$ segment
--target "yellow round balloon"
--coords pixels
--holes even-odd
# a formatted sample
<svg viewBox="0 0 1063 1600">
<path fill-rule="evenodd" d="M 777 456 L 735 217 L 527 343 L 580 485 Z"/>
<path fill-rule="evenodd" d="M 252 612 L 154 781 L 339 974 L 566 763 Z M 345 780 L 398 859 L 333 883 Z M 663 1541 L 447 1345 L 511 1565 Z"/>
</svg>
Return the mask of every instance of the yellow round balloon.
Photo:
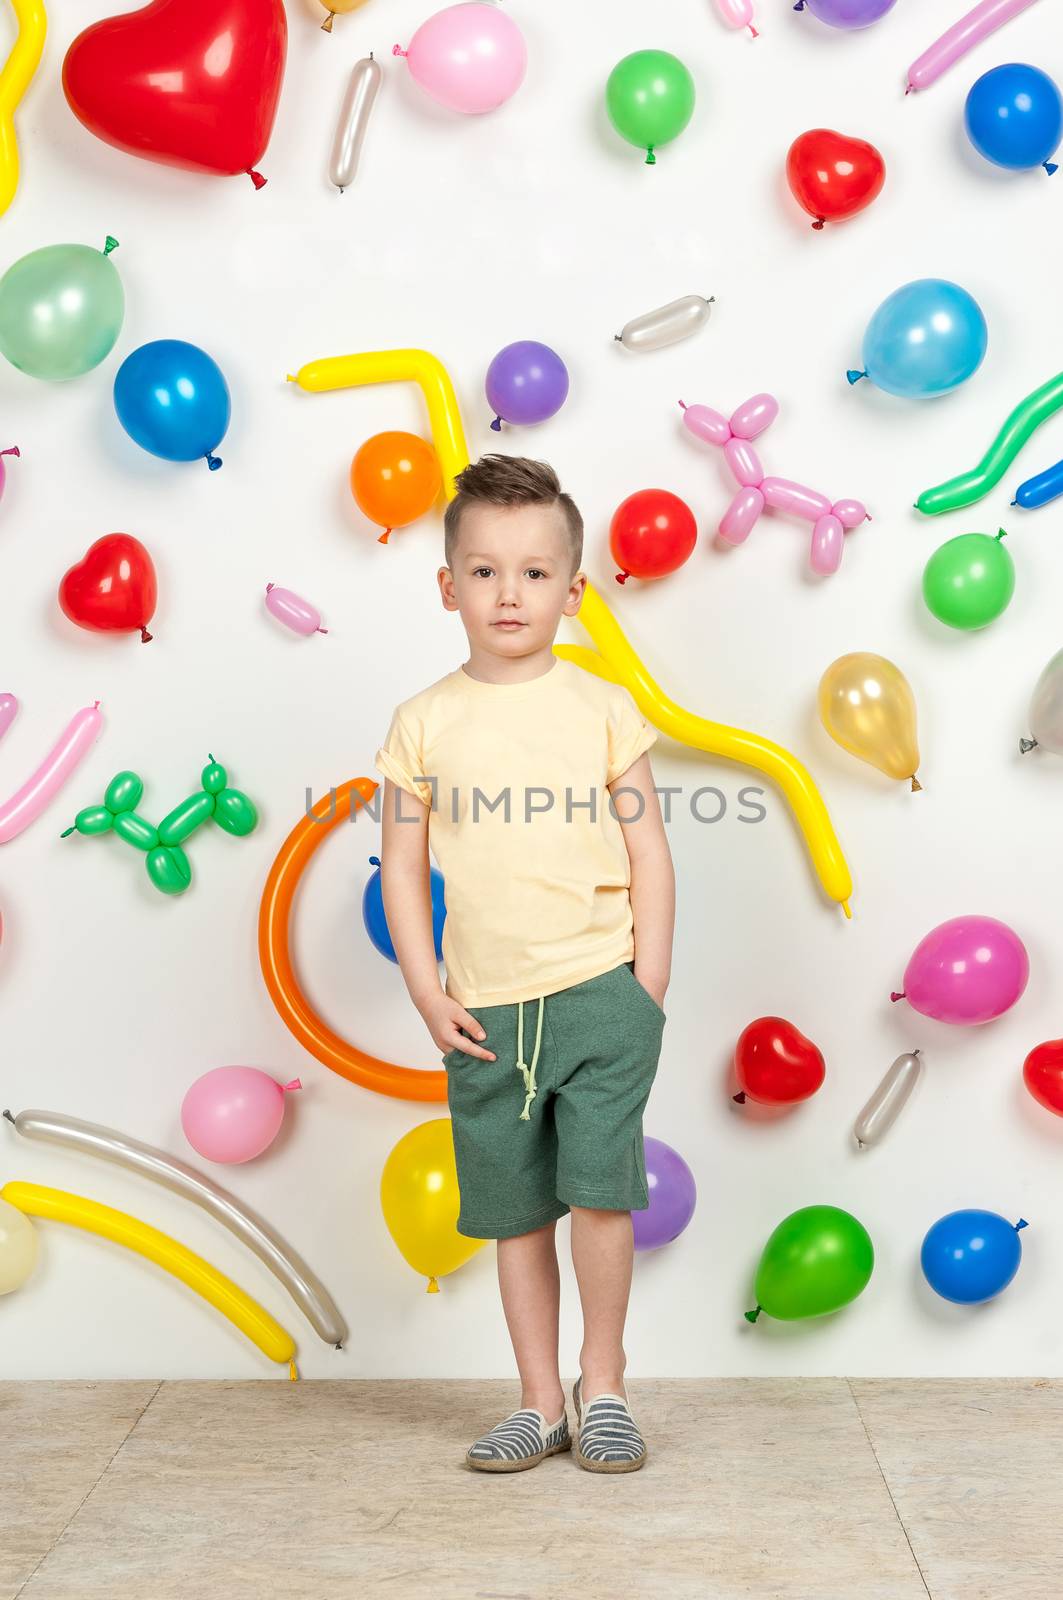
<svg viewBox="0 0 1063 1600">
<path fill-rule="evenodd" d="M 461 1234 L 456 1229 L 460 1201 L 450 1118 L 437 1118 L 414 1127 L 392 1148 L 381 1175 L 381 1204 L 386 1224 L 400 1252 L 415 1271 L 428 1277 L 427 1293 L 439 1292 L 437 1278 L 457 1270 L 487 1243 Z"/>
<path fill-rule="evenodd" d="M 819 713 L 825 729 L 842 748 L 896 780 L 910 780 L 913 792 L 922 788 L 915 775 L 919 764 L 916 705 L 912 691 L 900 668 L 886 658 L 866 651 L 843 655 L 830 665 L 821 678 L 818 694 Z"/>
<path fill-rule="evenodd" d="M 323 31 L 331 33 L 333 29 L 333 22 L 336 15 L 347 14 L 359 8 L 366 0 L 322 0 L 323 7 L 327 10 L 328 16 L 321 26 Z"/>
</svg>

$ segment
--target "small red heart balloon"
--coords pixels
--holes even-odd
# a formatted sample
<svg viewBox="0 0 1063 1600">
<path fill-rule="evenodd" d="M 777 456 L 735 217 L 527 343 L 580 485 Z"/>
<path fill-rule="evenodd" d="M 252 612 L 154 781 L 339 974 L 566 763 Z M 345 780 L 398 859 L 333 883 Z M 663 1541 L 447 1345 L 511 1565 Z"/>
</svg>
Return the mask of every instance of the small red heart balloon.
<svg viewBox="0 0 1063 1600">
<path fill-rule="evenodd" d="M 621 569 L 615 580 L 623 584 L 632 575 L 642 579 L 661 577 L 675 570 L 687 560 L 695 547 L 697 535 L 696 521 L 689 507 L 680 498 L 668 491 L 657 489 L 646 489 L 633 494 L 623 501 L 614 514 L 610 528 L 610 548 L 613 560 Z"/>
<path fill-rule="evenodd" d="M 748 1098 L 769 1105 L 785 1105 L 805 1100 L 819 1089 L 825 1078 L 825 1061 L 819 1049 L 792 1024 L 782 1017 L 769 1016 L 757 1019 L 748 1025 L 739 1037 L 734 1054 L 734 1065 L 741 1092 L 732 1097 L 740 1104 Z"/>
<path fill-rule="evenodd" d="M 273 126 L 286 58 L 287 26 L 282 0 L 154 0 L 140 10 L 98 21 L 74 38 L 63 63 L 63 88 L 72 111 L 96 136 L 121 150 L 170 165 L 221 174 L 249 173 L 258 188 L 266 181 L 253 169 L 264 153 Z"/>
<path fill-rule="evenodd" d="M 885 179 L 885 164 L 879 151 L 867 141 L 849 137 L 830 129 L 814 129 L 801 134 L 791 145 L 787 159 L 787 179 L 797 201 L 815 220 L 812 227 L 820 230 L 826 220 L 838 220 L 855 214 L 871 203 L 882 189 Z"/>
<path fill-rule="evenodd" d="M 1063 1115 L 1063 1038 L 1040 1044 L 1029 1053 L 1024 1063 L 1023 1073 L 1026 1086 L 1031 1094 L 1041 1105 L 1058 1115 Z"/>
<path fill-rule="evenodd" d="M 153 638 L 146 626 L 154 613 L 157 599 L 157 581 L 154 566 L 148 551 L 135 537 L 122 533 L 112 533 L 92 543 L 83 559 L 68 570 L 61 581 L 58 594 L 60 606 L 70 620 L 87 629 L 103 632 L 140 630 L 143 643 Z"/>
</svg>

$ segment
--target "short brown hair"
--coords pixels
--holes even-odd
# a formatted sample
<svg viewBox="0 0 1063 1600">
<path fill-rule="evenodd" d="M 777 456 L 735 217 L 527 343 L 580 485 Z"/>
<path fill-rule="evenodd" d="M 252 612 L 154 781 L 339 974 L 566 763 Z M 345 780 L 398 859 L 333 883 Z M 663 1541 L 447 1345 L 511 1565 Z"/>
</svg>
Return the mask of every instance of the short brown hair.
<svg viewBox="0 0 1063 1600">
<path fill-rule="evenodd" d="M 529 458 L 499 454 L 487 454 L 465 468 L 456 478 L 457 495 L 447 505 L 444 521 L 445 563 L 452 568 L 456 549 L 461 517 L 465 508 L 473 504 L 485 504 L 503 507 L 530 505 L 555 505 L 562 511 L 572 559 L 571 577 L 579 570 L 583 553 L 583 519 L 573 499 L 562 490 L 556 472 L 549 464 Z"/>
</svg>

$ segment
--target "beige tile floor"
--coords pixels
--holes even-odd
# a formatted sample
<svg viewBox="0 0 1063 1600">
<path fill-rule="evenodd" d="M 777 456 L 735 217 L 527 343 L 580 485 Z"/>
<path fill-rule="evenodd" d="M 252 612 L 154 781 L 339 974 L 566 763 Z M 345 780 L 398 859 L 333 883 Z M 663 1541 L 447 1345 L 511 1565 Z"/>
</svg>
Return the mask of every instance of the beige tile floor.
<svg viewBox="0 0 1063 1600">
<path fill-rule="evenodd" d="M 470 1472 L 461 1464 L 465 1445 L 519 1402 L 512 1385 L 498 1382 L 0 1383 L 0 1600 L 499 1600 L 578 1595 L 581 1600 L 927 1600 L 1063 1600 L 1063 1380 L 631 1380 L 628 1392 L 652 1453 L 640 1473 L 609 1477 L 584 1473 L 566 1453 L 526 1473 L 499 1476 Z"/>
</svg>

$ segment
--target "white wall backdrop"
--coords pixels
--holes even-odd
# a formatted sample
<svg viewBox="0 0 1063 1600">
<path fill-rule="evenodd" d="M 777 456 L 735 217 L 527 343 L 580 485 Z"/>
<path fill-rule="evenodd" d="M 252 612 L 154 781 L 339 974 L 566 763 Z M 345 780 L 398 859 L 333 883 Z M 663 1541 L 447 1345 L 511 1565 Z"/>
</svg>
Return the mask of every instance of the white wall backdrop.
<svg viewBox="0 0 1063 1600">
<path fill-rule="evenodd" d="M 0 682 L 24 707 L 0 749 L 0 790 L 12 792 L 76 708 L 100 697 L 107 726 L 60 801 L 0 855 L 2 1104 L 77 1113 L 189 1157 L 178 1118 L 185 1087 L 209 1067 L 243 1061 L 304 1082 L 278 1144 L 258 1162 L 216 1173 L 302 1251 L 341 1303 L 353 1331 L 343 1354 L 322 1346 L 263 1266 L 200 1211 L 117 1169 L 0 1134 L 0 1174 L 88 1193 L 173 1233 L 234 1277 L 297 1334 L 304 1376 L 503 1376 L 512 1370 L 490 1244 L 431 1297 L 391 1244 L 377 1199 L 381 1164 L 403 1132 L 446 1107 L 399 1102 L 352 1087 L 303 1053 L 274 1012 L 258 972 L 255 920 L 266 871 L 312 790 L 367 774 L 395 703 L 468 658 L 465 634 L 436 598 L 442 524 L 434 515 L 380 546 L 346 489 L 350 456 L 373 431 L 428 426 L 412 386 L 310 397 L 284 376 L 316 357 L 408 343 L 436 351 L 454 375 L 474 454 L 497 445 L 481 384 L 491 355 L 514 338 L 541 338 L 563 353 L 573 379 L 568 405 L 541 430 L 504 433 L 501 448 L 550 458 L 587 516 L 586 567 L 663 688 L 683 706 L 770 735 L 803 758 L 820 783 L 856 878 L 851 925 L 820 893 L 796 828 L 774 791 L 763 824 L 671 822 L 679 906 L 668 1026 L 646 1131 L 677 1146 L 696 1173 L 699 1209 L 680 1241 L 637 1260 L 628 1335 L 629 1374 L 1059 1374 L 1063 1240 L 1063 1128 L 1021 1086 L 1025 1052 L 1059 1032 L 1062 762 L 1016 752 L 1035 675 L 1062 642 L 1060 511 L 1009 512 L 1016 474 L 972 511 L 929 522 L 909 509 L 918 490 L 974 463 L 1012 405 L 1060 366 L 1058 184 L 994 172 L 965 148 L 962 102 L 973 77 L 1003 59 L 1031 60 L 1063 80 L 1063 40 L 1054 6 L 1037 5 L 927 93 L 903 98 L 904 67 L 962 10 L 961 0 L 904 0 L 872 30 L 837 35 L 779 0 L 760 0 L 760 40 L 724 30 L 709 0 L 510 1 L 529 43 L 530 70 L 519 96 L 490 119 L 459 119 L 428 103 L 390 52 L 433 8 L 431 0 L 374 0 L 324 35 L 312 0 L 289 0 L 290 58 L 263 189 L 139 162 L 97 142 L 70 115 L 59 87 L 64 49 L 98 7 L 55 0 L 44 64 L 19 118 L 23 184 L 2 226 L 2 266 L 44 243 L 117 237 L 128 312 L 118 347 L 98 370 L 67 386 L 44 386 L 0 364 L 0 445 L 20 444 L 0 514 Z M 32 1282 L 0 1303 L 0 1370 L 5 1377 L 273 1377 L 278 1371 L 199 1298 L 142 1260 L 61 1225 L 41 1224 L 41 1261 Z M 306 987 L 330 1021 L 377 1055 L 434 1068 L 439 1059 L 395 968 L 373 953 L 361 929 L 360 896 L 380 831 L 364 819 L 329 840 L 297 901 L 295 950 Z M 823 583 L 805 577 L 806 532 L 784 518 L 764 520 L 742 550 L 720 553 L 710 534 L 731 493 L 720 457 L 682 434 L 676 399 L 730 409 L 761 388 L 777 393 L 783 412 L 761 444 L 767 470 L 868 502 L 875 521 L 849 537 L 841 572 Z M 904 402 L 844 381 L 873 308 L 904 280 L 950 276 L 975 293 L 990 323 L 989 355 L 969 385 L 937 403 Z M 221 362 L 234 396 L 222 471 L 173 467 L 139 452 L 116 424 L 110 386 L 125 354 L 155 337 L 191 338 Z M 57 836 L 121 767 L 141 772 L 153 821 L 194 788 L 209 749 L 261 807 L 259 830 L 242 842 L 205 829 L 191 842 L 194 888 L 172 901 L 150 889 L 141 860 L 115 840 Z M 949 1030 L 888 1001 L 914 945 L 935 923 L 966 911 L 1003 917 L 1028 943 L 1032 981 L 1013 1013 L 982 1030 Z M 794 1326 L 743 1320 L 762 1243 L 784 1214 L 816 1201 L 850 1208 L 873 1234 L 877 1269 L 863 1298 L 834 1318 Z M 830 660 L 854 648 L 884 652 L 905 670 L 919 701 L 925 794 L 913 797 L 833 747 L 815 718 L 815 685 Z M 917 1252 L 929 1223 L 961 1205 L 1028 1217 L 1022 1272 L 999 1302 L 969 1312 L 946 1305 L 921 1284 Z M 152 645 L 90 635 L 65 622 L 54 598 L 59 577 L 96 537 L 133 532 L 152 550 L 161 584 Z M 958 635 L 932 622 L 919 597 L 922 563 L 946 536 L 1006 525 L 1019 575 L 1013 605 L 984 635 Z M 887 188 L 865 216 L 815 234 L 785 189 L 784 155 L 797 133 L 822 124 L 871 139 L 886 155 Z M 697 77 L 696 119 L 651 169 L 607 128 L 602 86 L 619 56 L 647 45 L 674 50 Z M 740 1029 L 764 1013 L 786 1015 L 823 1048 L 829 1076 L 815 1100 L 773 1122 L 731 1105 L 726 1067 Z M 605 531 L 621 498 L 651 484 L 672 488 L 695 508 L 702 537 L 683 574 L 655 585 L 614 585 Z M 373 48 L 387 69 L 358 180 L 342 198 L 326 182 L 327 153 L 350 65 Z M 631 315 L 693 290 L 718 297 L 709 329 L 671 351 L 631 358 L 611 338 Z M 897 1052 L 923 1049 L 925 1079 L 886 1143 L 860 1155 L 848 1136 L 855 1113 Z M 750 775 L 660 739 L 652 758 L 659 784 L 716 783 L 732 798 Z M 297 640 L 263 612 L 266 581 L 292 586 L 324 609 L 329 637 Z M 562 1222 L 564 1369 L 574 1369 L 581 1326 Z M 1063 454 L 1060 418 L 1022 456 L 1023 477 Z"/>
</svg>

